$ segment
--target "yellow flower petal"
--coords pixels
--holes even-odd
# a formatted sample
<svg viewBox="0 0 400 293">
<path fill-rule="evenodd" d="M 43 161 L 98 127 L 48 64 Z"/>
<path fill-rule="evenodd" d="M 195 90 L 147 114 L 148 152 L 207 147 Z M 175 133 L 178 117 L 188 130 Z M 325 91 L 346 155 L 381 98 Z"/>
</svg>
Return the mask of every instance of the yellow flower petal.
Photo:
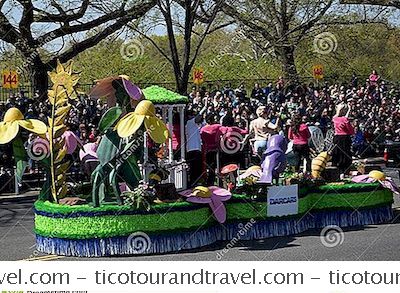
<svg viewBox="0 0 400 293">
<path fill-rule="evenodd" d="M 39 120 L 33 119 L 29 119 L 25 120 L 20 120 L 16 122 L 22 127 L 31 132 L 38 134 L 44 134 L 47 132 L 47 128 L 46 124 Z"/>
<path fill-rule="evenodd" d="M 70 60 L 65 64 L 64 69 L 70 76 L 72 74 L 74 61 L 72 60 Z"/>
<path fill-rule="evenodd" d="M 72 90 L 72 91 L 68 93 L 68 98 L 73 100 L 77 100 L 78 96 L 76 91 L 73 89 Z"/>
<path fill-rule="evenodd" d="M 80 74 L 71 74 L 71 80 L 72 86 L 76 86 L 78 83 L 80 79 Z"/>
<path fill-rule="evenodd" d="M 117 129 L 118 135 L 123 138 L 128 137 L 135 133 L 142 125 L 145 118 L 145 116 L 143 115 L 138 115 L 133 112 L 128 114 L 119 121 L 116 126 L 115 129 Z"/>
<path fill-rule="evenodd" d="M 59 61 L 61 60 L 57 60 L 57 64 L 56 71 L 58 73 L 62 73 L 64 72 L 64 68 L 61 62 Z"/>
<path fill-rule="evenodd" d="M 147 100 L 142 100 L 136 107 L 134 112 L 138 115 L 155 116 L 155 109 L 154 105 L 151 101 Z"/>
<path fill-rule="evenodd" d="M 4 118 L 4 122 L 11 122 L 24 119 L 24 116 L 21 111 L 17 108 L 10 108 L 5 114 Z"/>
<path fill-rule="evenodd" d="M 18 122 L 14 121 L 12 122 L 0 122 L 0 144 L 6 144 L 12 141 L 17 135 L 19 131 L 19 127 Z"/>
<path fill-rule="evenodd" d="M 153 141 L 159 144 L 161 144 L 165 142 L 170 136 L 169 131 L 163 121 L 156 117 L 148 116 L 147 115 L 145 121 L 145 126 L 149 134 Z"/>
<path fill-rule="evenodd" d="M 48 72 L 48 74 L 53 84 L 55 84 L 57 80 L 57 73 L 55 72 Z"/>
</svg>

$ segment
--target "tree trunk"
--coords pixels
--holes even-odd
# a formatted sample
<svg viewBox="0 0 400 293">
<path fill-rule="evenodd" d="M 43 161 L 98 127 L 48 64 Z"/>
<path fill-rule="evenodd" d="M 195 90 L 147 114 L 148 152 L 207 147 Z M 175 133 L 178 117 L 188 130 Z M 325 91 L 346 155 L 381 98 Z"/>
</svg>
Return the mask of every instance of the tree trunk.
<svg viewBox="0 0 400 293">
<path fill-rule="evenodd" d="M 36 56 L 32 61 L 28 67 L 29 73 L 30 78 L 31 76 L 32 85 L 34 92 L 38 92 L 40 101 L 43 101 L 47 99 L 47 93 L 49 85 L 48 75 L 47 73 L 48 69 L 46 65 L 42 62 L 39 56 Z"/>
<path fill-rule="evenodd" d="M 282 64 L 282 71 L 283 69 L 285 79 L 288 81 L 288 84 L 298 83 L 299 79 L 298 74 L 295 63 L 295 54 L 294 56 L 295 47 L 293 46 L 284 46 L 284 47 L 278 49 L 276 52 Z"/>
<path fill-rule="evenodd" d="M 187 92 L 189 80 L 190 72 L 183 72 L 181 77 L 176 78 L 177 86 L 177 92 L 182 95 L 187 95 Z"/>
</svg>

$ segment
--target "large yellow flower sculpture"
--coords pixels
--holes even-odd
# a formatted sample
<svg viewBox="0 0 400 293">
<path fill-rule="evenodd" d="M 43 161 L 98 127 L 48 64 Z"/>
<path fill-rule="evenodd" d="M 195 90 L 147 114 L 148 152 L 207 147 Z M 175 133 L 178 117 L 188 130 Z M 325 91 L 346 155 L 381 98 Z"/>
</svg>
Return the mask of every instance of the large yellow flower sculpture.
<svg viewBox="0 0 400 293">
<path fill-rule="evenodd" d="M 170 136 L 169 131 L 163 121 L 156 117 L 155 112 L 155 108 L 152 102 L 147 100 L 142 100 L 137 106 L 134 112 L 128 114 L 119 121 L 115 127 L 119 136 L 125 138 L 130 136 L 136 133 L 139 128 L 144 124 L 147 131 L 154 142 L 161 144 L 165 142 Z"/>
<path fill-rule="evenodd" d="M 65 122 L 66 119 L 72 106 L 69 102 L 70 99 L 78 99 L 77 91 L 75 88 L 78 83 L 81 74 L 73 72 L 73 62 L 69 60 L 64 67 L 58 60 L 56 70 L 48 73 L 49 76 L 53 84 L 52 89 L 48 91 L 48 97 L 49 101 L 52 106 L 51 117 L 48 118 L 49 124 L 48 136 L 50 144 L 50 165 L 51 193 L 55 203 L 60 198 L 64 198 L 68 191 L 66 181 L 66 174 L 72 163 L 66 158 L 67 150 L 66 142 L 63 138 L 63 134 L 67 129 Z"/>
<path fill-rule="evenodd" d="M 0 122 L 0 144 L 6 144 L 12 141 L 18 134 L 21 126 L 22 127 L 31 132 L 41 135 L 47 133 L 47 126 L 41 121 L 34 119 L 24 119 L 24 117 L 20 110 L 16 108 L 10 108 L 5 114 L 4 121 Z"/>
<path fill-rule="evenodd" d="M 80 74 L 73 72 L 73 60 L 69 61 L 64 67 L 58 59 L 56 70 L 48 73 L 49 76 L 53 84 L 53 89 L 48 91 L 48 95 L 51 103 L 56 95 L 60 96 L 60 91 L 64 90 L 64 97 L 71 99 L 77 99 L 77 93 L 75 87 L 78 83 L 80 78 Z"/>
</svg>

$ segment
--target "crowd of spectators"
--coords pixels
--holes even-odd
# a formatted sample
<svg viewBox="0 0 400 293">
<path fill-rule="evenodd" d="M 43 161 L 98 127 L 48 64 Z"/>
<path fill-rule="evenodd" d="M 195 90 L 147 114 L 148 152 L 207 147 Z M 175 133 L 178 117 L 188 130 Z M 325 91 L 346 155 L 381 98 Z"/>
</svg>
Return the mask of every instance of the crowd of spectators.
<svg viewBox="0 0 400 293">
<path fill-rule="evenodd" d="M 206 125 L 220 124 L 229 127 L 236 126 L 250 134 L 244 138 L 243 143 L 254 156 L 261 156 L 270 135 L 277 133 L 283 134 L 295 144 L 293 148 L 299 156 L 307 159 L 308 153 L 303 144 L 308 135 L 306 127 L 311 125 L 319 127 L 325 136 L 333 128 L 335 117 L 339 115 L 347 117 L 352 128 L 351 137 L 351 146 L 354 157 L 374 156 L 382 150 L 379 146 L 386 140 L 400 141 L 400 88 L 386 84 L 374 70 L 365 82 L 361 82 L 355 73 L 349 82 L 328 84 L 329 83 L 288 85 L 284 79 L 280 78 L 275 82 L 264 85 L 256 83 L 251 91 L 247 91 L 243 84 L 234 89 L 230 86 L 208 91 L 204 88 L 193 88 L 189 95 L 189 101 L 186 129 L 193 135 L 193 129 L 200 129 Z M 70 130 L 74 131 L 83 143 L 99 141 L 98 122 L 108 107 L 100 100 L 94 101 L 85 96 L 81 96 L 74 102 L 66 123 Z M 11 94 L 6 102 L 0 104 L 0 120 L 9 107 L 17 107 L 27 117 L 46 121 L 51 109 L 45 102 L 41 102 L 35 97 L 27 97 L 23 91 L 17 94 Z M 10 145 L 0 148 L 2 160 L 0 168 L 0 179 L 2 174 L 9 174 L 13 166 Z M 187 148 L 188 156 L 196 158 L 201 150 L 201 142 L 196 142 L 193 149 Z M 337 113 L 337 105 L 341 105 L 345 112 L 341 115 Z"/>
<path fill-rule="evenodd" d="M 69 116 L 65 122 L 69 129 L 75 133 L 81 140 L 84 144 L 90 142 L 95 142 L 99 140 L 98 124 L 102 116 L 107 109 L 107 105 L 100 100 L 95 101 L 90 99 L 85 95 L 80 95 L 77 101 L 71 101 L 72 107 Z M 47 120 L 51 113 L 51 105 L 45 101 L 40 101 L 38 93 L 34 93 L 33 97 L 28 97 L 25 91 L 21 91 L 15 94 L 11 93 L 6 101 L 0 104 L 0 120 L 3 120 L 6 111 L 11 108 L 18 108 L 24 115 L 26 119 L 38 119 L 48 124 Z M 0 166 L 0 178 L 1 190 L 14 190 L 13 173 L 14 163 L 12 157 L 12 144 L 0 145 L 0 155 L 2 159 Z M 28 171 L 32 173 L 37 171 L 37 164 L 30 159 Z M 31 134 L 24 139 L 25 143 L 25 148 L 35 135 Z"/>
<path fill-rule="evenodd" d="M 293 151 L 298 158 L 296 169 L 300 170 L 300 158 L 306 158 L 308 171 L 311 164 L 309 157 L 310 152 L 306 141 L 311 137 L 307 126 L 315 126 L 321 129 L 325 138 L 330 132 L 332 145 L 339 146 L 331 150 L 334 154 L 334 162 L 343 174 L 347 172 L 353 158 L 372 157 L 383 154 L 383 144 L 387 141 L 400 141 L 400 89 L 394 85 L 388 85 L 374 70 L 366 81 L 361 83 L 355 73 L 350 81 L 343 83 L 333 83 L 288 85 L 283 78 L 279 78 L 275 83 L 270 83 L 264 86 L 256 83 L 251 92 L 247 92 L 243 84 L 234 90 L 228 86 L 214 91 L 208 91 L 204 88 L 197 90 L 194 86 L 190 94 L 190 103 L 188 107 L 190 112 L 201 113 L 204 120 L 199 120 L 199 128 L 217 123 L 223 126 L 232 127 L 238 127 L 247 131 L 249 135 L 243 142 L 254 155 L 260 157 L 266 148 L 268 139 L 271 135 L 279 133 L 285 136 L 293 142 Z"/>
<path fill-rule="evenodd" d="M 71 100 L 72 107 L 66 122 L 67 127 L 78 135 L 84 143 L 89 142 L 95 142 L 97 139 L 99 134 L 97 128 L 99 122 L 101 117 L 107 109 L 107 105 L 100 100 L 95 101 L 90 99 L 85 95 L 80 95 L 77 100 Z M 38 93 L 35 93 L 33 98 L 27 97 L 25 92 L 22 91 L 16 94 L 11 94 L 5 103 L 0 103 L 0 118 L 2 119 L 6 111 L 10 108 L 16 107 L 25 115 L 25 119 L 39 119 L 47 124 L 47 117 L 49 117 L 51 113 L 51 105 L 45 101 L 40 101 L 38 98 Z"/>
<path fill-rule="evenodd" d="M 353 138 L 353 144 L 356 156 L 368 155 L 364 153 L 368 145 L 373 147 L 368 151 L 377 150 L 377 146 L 386 140 L 400 141 L 400 88 L 388 85 L 374 71 L 364 84 L 359 84 L 357 77 L 354 75 L 350 83 L 323 84 L 317 87 L 314 83 L 292 86 L 286 86 L 284 81 L 281 77 L 275 84 L 271 83 L 263 87 L 256 83 L 251 93 L 247 93 L 243 85 L 234 90 L 228 87 L 212 92 L 202 89 L 197 91 L 195 87 L 190 94 L 190 101 L 189 108 L 199 112 L 205 106 L 204 118 L 219 123 L 225 126 L 236 126 L 250 131 L 252 121 L 257 121 L 258 117 L 263 117 L 273 124 L 278 121 L 278 129 L 271 129 L 271 133 L 282 131 L 287 135 L 295 116 L 299 116 L 305 124 L 318 126 L 326 136 L 327 131 L 333 127 L 332 120 L 336 113 L 336 106 L 343 103 L 350 108 L 349 118 L 355 130 Z"/>
</svg>

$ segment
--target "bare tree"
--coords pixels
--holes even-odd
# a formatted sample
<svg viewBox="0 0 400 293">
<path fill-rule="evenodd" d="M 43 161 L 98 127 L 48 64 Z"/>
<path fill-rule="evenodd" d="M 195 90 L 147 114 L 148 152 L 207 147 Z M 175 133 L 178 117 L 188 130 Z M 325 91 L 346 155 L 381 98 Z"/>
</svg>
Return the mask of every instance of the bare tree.
<svg viewBox="0 0 400 293">
<path fill-rule="evenodd" d="M 382 9 L 372 12 L 365 9 L 362 11 L 358 11 L 348 5 L 340 5 L 339 1 L 331 0 L 237 0 L 233 1 L 227 1 L 222 4 L 222 10 L 228 15 L 235 19 L 243 29 L 249 39 L 268 54 L 273 53 L 282 64 L 282 70 L 288 80 L 293 82 L 298 79 L 298 75 L 295 62 L 295 50 L 299 43 L 306 37 L 318 30 L 325 29 L 333 25 L 345 25 L 376 22 L 381 23 L 382 13 Z"/>
<path fill-rule="evenodd" d="M 74 57 L 85 50 L 94 46 L 100 41 L 118 31 L 131 21 L 140 18 L 156 5 L 156 0 L 129 0 L 107 1 L 107 5 L 100 1 L 80 0 L 81 1 L 69 0 L 60 1 L 52 0 L 0 0 L 0 40 L 13 45 L 21 54 L 26 62 L 24 64 L 31 77 L 33 86 L 42 96 L 46 96 L 48 85 L 47 71 L 55 67 L 57 58 L 63 63 Z M 44 56 L 45 49 L 50 43 L 61 48 L 49 56 Z M 69 46 L 64 45 L 68 42 Z"/>
<path fill-rule="evenodd" d="M 305 36 L 324 16 L 333 4 L 333 0 L 316 1 L 302 0 L 239 0 L 226 2 L 221 6 L 224 12 L 239 22 L 248 37 L 262 48 L 273 50 L 273 52 L 282 64 L 282 69 L 287 79 L 291 81 L 296 81 L 298 76 L 295 64 L 295 49 L 297 45 Z"/>
<path fill-rule="evenodd" d="M 400 1 L 398 0 L 341 0 L 340 2 L 343 4 L 362 4 L 371 5 L 386 6 L 390 7 L 399 8 L 400 10 Z"/>
<path fill-rule="evenodd" d="M 157 6 L 161 16 L 161 20 L 159 19 L 155 22 L 162 25 L 166 30 L 169 47 L 168 49 L 164 49 L 158 44 L 153 39 L 149 34 L 138 28 L 133 26 L 131 27 L 143 37 L 147 39 L 171 65 L 173 68 L 176 84 L 177 93 L 186 94 L 191 73 L 204 41 L 209 34 L 232 23 L 232 22 L 225 23 L 215 22 L 217 15 L 220 11 L 221 4 L 221 0 L 214 1 L 196 0 L 157 0 Z"/>
</svg>

